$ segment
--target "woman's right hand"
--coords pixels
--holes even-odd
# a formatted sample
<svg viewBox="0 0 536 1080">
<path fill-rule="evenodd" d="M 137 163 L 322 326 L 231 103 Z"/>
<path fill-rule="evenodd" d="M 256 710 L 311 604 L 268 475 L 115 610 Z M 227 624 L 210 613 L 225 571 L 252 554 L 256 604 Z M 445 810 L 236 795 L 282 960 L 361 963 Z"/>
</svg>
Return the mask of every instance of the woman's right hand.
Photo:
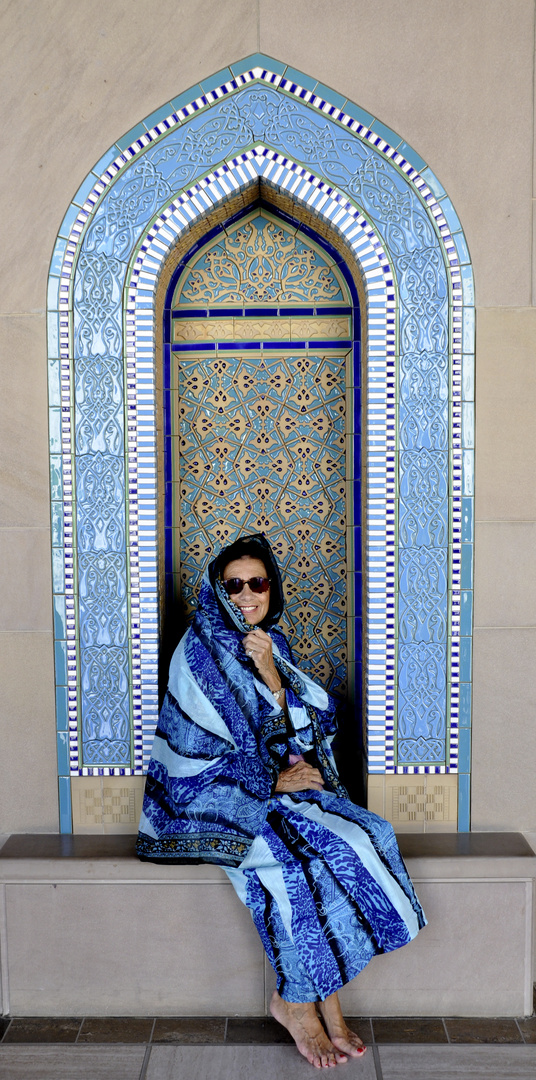
<svg viewBox="0 0 536 1080">
<path fill-rule="evenodd" d="M 322 790 L 324 786 L 324 781 L 319 770 L 302 760 L 282 771 L 279 775 L 275 790 L 275 794 L 280 794 L 300 791 L 310 789 Z"/>
</svg>

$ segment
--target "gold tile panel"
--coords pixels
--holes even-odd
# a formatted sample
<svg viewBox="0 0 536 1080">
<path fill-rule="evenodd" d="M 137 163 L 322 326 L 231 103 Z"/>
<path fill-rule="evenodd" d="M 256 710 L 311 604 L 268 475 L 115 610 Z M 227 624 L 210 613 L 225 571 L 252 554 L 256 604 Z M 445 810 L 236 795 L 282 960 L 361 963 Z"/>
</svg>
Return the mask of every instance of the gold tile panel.
<svg viewBox="0 0 536 1080">
<path fill-rule="evenodd" d="M 397 832 L 457 831 L 457 801 L 458 777 L 454 774 L 392 775 L 373 774 L 368 777 L 368 808 L 391 822 Z"/>
<path fill-rule="evenodd" d="M 252 319 L 245 317 L 213 318 L 179 318 L 174 320 L 173 337 L 174 343 L 192 343 L 204 341 L 282 340 L 347 339 L 350 335 L 350 319 L 347 315 L 334 317 L 281 317 L 262 319 Z"/>
<path fill-rule="evenodd" d="M 98 834 L 137 833 L 142 804 L 145 781 L 145 777 L 139 776 L 119 777 L 115 776 L 103 777 L 71 777 L 73 832 L 80 834 Z"/>
</svg>

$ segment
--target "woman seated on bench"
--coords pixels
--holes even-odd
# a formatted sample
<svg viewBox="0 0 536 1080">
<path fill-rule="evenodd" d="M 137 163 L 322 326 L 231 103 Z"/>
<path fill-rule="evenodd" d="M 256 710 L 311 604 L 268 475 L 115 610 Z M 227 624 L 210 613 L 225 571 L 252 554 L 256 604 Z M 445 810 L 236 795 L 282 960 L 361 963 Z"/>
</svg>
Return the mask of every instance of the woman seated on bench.
<svg viewBox="0 0 536 1080">
<path fill-rule="evenodd" d="M 239 539 L 211 562 L 202 584 L 195 620 L 174 653 L 149 770 L 138 842 L 140 859 L 170 862 L 207 861 L 222 865 L 252 916 L 278 980 L 271 1002 L 271 1014 L 290 1032 L 299 1050 L 316 1068 L 333 1066 L 365 1052 L 360 1039 L 345 1025 L 336 991 L 356 976 L 375 954 L 397 949 L 414 938 L 426 921 L 400 855 L 393 830 L 386 821 L 350 801 L 338 777 L 330 745 L 336 729 L 335 701 L 295 665 L 285 637 L 276 624 L 284 609 L 281 576 L 268 542 L 260 535 Z"/>
</svg>

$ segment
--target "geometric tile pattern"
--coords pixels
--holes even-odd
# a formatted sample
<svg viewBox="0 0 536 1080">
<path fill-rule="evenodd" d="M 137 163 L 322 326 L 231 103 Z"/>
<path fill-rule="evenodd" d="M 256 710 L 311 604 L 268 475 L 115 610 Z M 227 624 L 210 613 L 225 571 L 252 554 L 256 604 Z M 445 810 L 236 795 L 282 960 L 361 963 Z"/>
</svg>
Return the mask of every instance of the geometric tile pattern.
<svg viewBox="0 0 536 1080">
<path fill-rule="evenodd" d="M 165 255 L 190 225 L 254 179 L 260 178 L 308 209 L 345 240 L 361 272 L 366 294 L 367 446 L 368 697 L 369 771 L 383 773 L 460 771 L 461 806 L 468 807 L 472 600 L 474 299 L 470 261 L 461 226 L 448 197 L 422 159 L 380 123 L 308 79 L 286 78 L 284 65 L 260 58 L 228 72 L 221 84 L 168 105 L 109 152 L 83 184 L 60 229 L 49 277 L 49 366 L 53 553 L 59 774 L 142 771 L 142 751 L 155 717 L 158 622 L 157 601 L 153 322 L 155 288 Z M 127 474 L 130 494 L 128 520 L 123 511 Z M 400 430 L 395 429 L 398 397 Z"/>
</svg>

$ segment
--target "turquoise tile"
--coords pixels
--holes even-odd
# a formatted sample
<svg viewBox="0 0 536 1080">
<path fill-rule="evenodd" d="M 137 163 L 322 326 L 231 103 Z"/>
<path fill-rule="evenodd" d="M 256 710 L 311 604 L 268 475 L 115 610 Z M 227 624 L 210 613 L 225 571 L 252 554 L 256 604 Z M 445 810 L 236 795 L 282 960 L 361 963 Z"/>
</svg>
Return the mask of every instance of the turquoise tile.
<svg viewBox="0 0 536 1080">
<path fill-rule="evenodd" d="M 63 496 L 62 473 L 62 460 L 60 455 L 51 455 L 50 460 L 50 476 L 51 498 L 53 500 L 61 500 Z"/>
<path fill-rule="evenodd" d="M 82 207 L 86 201 L 88 196 L 94 187 L 96 182 L 95 176 L 92 171 L 86 178 L 78 190 L 73 199 L 73 203 L 77 204 L 78 206 Z"/>
<path fill-rule="evenodd" d="M 320 87 L 319 93 L 322 93 L 322 89 L 321 84 L 317 84 L 317 80 L 308 76 L 296 69 L 289 67 L 287 67 L 284 73 L 284 77 L 289 80 L 298 84 L 306 89 L 313 91 L 317 85 Z"/>
<path fill-rule="evenodd" d="M 398 145 L 397 149 L 398 153 L 402 154 L 413 167 L 420 172 L 426 167 L 426 162 L 410 145 L 405 142 L 403 142 Z"/>
<path fill-rule="evenodd" d="M 63 506 L 61 502 L 55 502 L 57 501 L 51 503 L 51 535 L 53 547 L 61 547 L 63 543 Z"/>
<path fill-rule="evenodd" d="M 371 122 L 370 126 L 376 134 L 382 137 L 391 147 L 398 148 L 402 137 L 380 121 L 375 118 Z"/>
<path fill-rule="evenodd" d="M 458 766 L 460 773 L 469 773 L 471 768 L 471 728 L 459 728 L 459 735 Z"/>
<path fill-rule="evenodd" d="M 344 108 L 344 112 L 361 124 L 368 128 L 371 128 L 375 118 L 370 114 L 367 113 L 354 103 L 347 101 Z"/>
<path fill-rule="evenodd" d="M 445 198 L 441 200 L 441 208 L 444 215 L 449 226 L 451 233 L 462 231 L 462 227 L 451 200 L 446 196 Z"/>
<path fill-rule="evenodd" d="M 68 691 L 66 686 L 56 686 L 56 717 L 57 731 L 68 731 Z"/>
<path fill-rule="evenodd" d="M 59 795 L 59 819 L 60 833 L 69 835 L 72 831 L 71 789 L 69 776 L 60 776 L 58 779 Z"/>
<path fill-rule="evenodd" d="M 59 230 L 59 236 L 69 239 L 68 238 L 71 232 L 73 224 L 79 212 L 80 208 L 74 204 L 71 204 L 63 220 Z"/>
<path fill-rule="evenodd" d="M 471 715 L 471 687 L 470 685 L 472 677 L 472 638 L 463 636 L 460 640 L 460 679 L 463 685 L 467 684 L 468 701 L 467 702 L 467 723 L 470 723 Z"/>
<path fill-rule="evenodd" d="M 63 547 L 54 547 L 52 550 L 52 568 L 53 590 L 54 594 L 64 592 L 64 551 Z"/>
<path fill-rule="evenodd" d="M 463 309 L 463 351 L 467 353 L 474 353 L 475 343 L 475 314 L 473 306 Z"/>
<path fill-rule="evenodd" d="M 55 663 L 56 685 L 67 686 L 67 645 L 65 641 L 55 641 Z"/>
<path fill-rule="evenodd" d="M 447 196 L 445 190 L 429 166 L 420 170 L 422 176 L 426 183 L 437 199 L 441 199 Z"/>
<path fill-rule="evenodd" d="M 113 162 L 118 155 L 115 143 L 96 163 L 91 171 L 98 177 L 105 173 L 110 164 Z"/>
<path fill-rule="evenodd" d="M 463 232 L 458 231 L 453 234 L 453 239 L 456 245 L 460 264 L 470 263 L 471 259 L 467 243 Z"/>
<path fill-rule="evenodd" d="M 474 514 L 474 501 L 472 497 L 464 497 L 462 500 L 462 541 L 474 541 L 474 530 L 473 526 Z"/>
<path fill-rule="evenodd" d="M 460 627 L 462 636 L 470 636 L 472 632 L 472 619 L 473 597 L 473 592 L 468 590 L 461 593 L 461 610 Z"/>
<path fill-rule="evenodd" d="M 462 400 L 467 401 L 474 401 L 474 384 L 475 368 L 474 355 L 470 354 L 464 354 L 462 358 Z"/>
<path fill-rule="evenodd" d="M 462 495 L 465 497 L 474 496 L 474 450 L 463 450 L 463 472 Z"/>
<path fill-rule="evenodd" d="M 207 80 L 205 80 L 200 84 L 202 89 L 205 94 L 210 92 L 229 81 L 234 77 L 229 67 L 227 67 L 215 73 Z"/>
<path fill-rule="evenodd" d="M 144 127 L 149 131 L 162 121 L 172 114 L 175 110 L 171 102 L 168 102 L 143 119 Z"/>
<path fill-rule="evenodd" d="M 60 362 L 59 358 L 52 358 L 48 360 L 48 398 L 49 406 L 54 407 L 59 407 L 61 403 L 60 376 Z"/>
<path fill-rule="evenodd" d="M 340 109 L 344 107 L 347 99 L 338 93 L 333 89 L 321 83 L 317 83 L 315 87 L 315 94 L 321 97 L 332 105 Z M 288 68 L 285 75 L 289 79 Z M 301 85 L 309 85 L 302 82 Z"/>
<path fill-rule="evenodd" d="M 51 274 L 48 279 L 47 300 L 47 306 L 50 312 L 58 310 L 59 304 L 59 292 L 60 278 Z"/>
<path fill-rule="evenodd" d="M 473 402 L 462 402 L 462 446 L 467 449 L 474 449 L 474 409 Z"/>
<path fill-rule="evenodd" d="M 47 341 L 48 355 L 52 357 L 59 357 L 59 322 L 58 313 L 54 311 L 47 314 Z"/>
<path fill-rule="evenodd" d="M 58 238 L 55 245 L 50 264 L 50 274 L 60 275 L 67 244 L 66 239 Z"/>
<path fill-rule="evenodd" d="M 61 436 L 61 409 L 53 407 L 49 409 L 49 443 L 51 455 L 60 453 L 62 449 Z"/>
<path fill-rule="evenodd" d="M 474 290 L 474 279 L 472 270 L 470 266 L 461 266 L 462 286 L 462 291 L 463 303 L 468 306 L 473 305 L 475 301 Z"/>
<path fill-rule="evenodd" d="M 58 772 L 60 774 L 68 774 L 70 765 L 69 756 L 69 736 L 67 731 L 60 731 L 57 735 L 57 750 Z"/>
<path fill-rule="evenodd" d="M 200 85 L 196 84 L 171 101 L 172 109 L 176 112 L 188 105 L 202 95 L 202 89 Z"/>
<path fill-rule="evenodd" d="M 473 589 L 473 545 L 470 543 L 466 543 L 462 545 L 461 570 L 461 585 L 462 589 Z"/>
<path fill-rule="evenodd" d="M 62 594 L 58 594 L 53 596 L 54 624 L 54 635 L 57 640 L 66 639 L 66 615 L 65 596 Z"/>
<path fill-rule="evenodd" d="M 260 53 L 253 53 L 230 65 L 234 76 L 244 73 L 254 67 L 261 67 L 279 74 L 285 74 L 286 65 L 275 59 Z"/>
<path fill-rule="evenodd" d="M 147 133 L 143 123 L 139 123 L 139 124 L 130 129 L 123 137 L 116 141 L 116 146 L 122 151 L 131 146 L 137 139 Z"/>
<path fill-rule="evenodd" d="M 470 776 L 467 774 L 459 774 L 458 779 L 458 832 L 470 832 Z"/>
</svg>

